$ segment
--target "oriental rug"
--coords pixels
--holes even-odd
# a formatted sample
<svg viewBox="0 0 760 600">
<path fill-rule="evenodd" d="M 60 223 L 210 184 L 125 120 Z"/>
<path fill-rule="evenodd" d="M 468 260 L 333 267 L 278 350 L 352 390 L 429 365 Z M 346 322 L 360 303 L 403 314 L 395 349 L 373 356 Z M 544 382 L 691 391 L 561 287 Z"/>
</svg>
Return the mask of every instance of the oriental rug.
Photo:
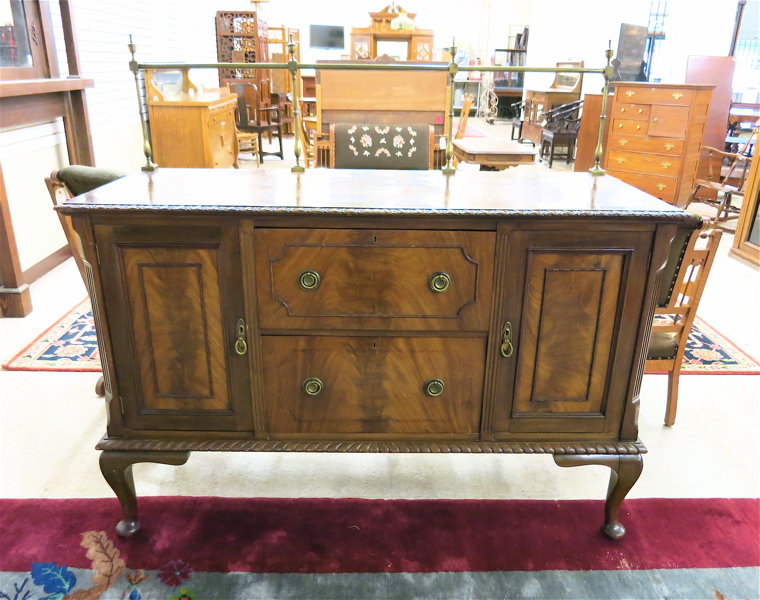
<svg viewBox="0 0 760 600">
<path fill-rule="evenodd" d="M 2 367 L 8 370 L 43 371 L 100 371 L 101 367 L 94 324 L 89 299 L 80 303 Z M 682 368 L 682 374 L 760 374 L 760 364 L 725 337 L 702 320 L 696 318 L 688 342 L 685 359 Z"/>
<path fill-rule="evenodd" d="M 603 516 L 603 501 L 298 499 L 193 497 L 144 497 L 140 499 L 142 530 L 130 539 L 118 538 L 113 529 L 121 514 L 117 499 L 0 499 L 0 598 L 17 600 L 35 598 L 160 600 L 283 598 L 333 599 L 396 598 L 466 599 L 473 598 L 757 598 L 760 594 L 760 499 L 632 499 L 624 502 L 620 517 L 629 532 L 620 540 L 607 539 L 598 529 Z"/>
</svg>

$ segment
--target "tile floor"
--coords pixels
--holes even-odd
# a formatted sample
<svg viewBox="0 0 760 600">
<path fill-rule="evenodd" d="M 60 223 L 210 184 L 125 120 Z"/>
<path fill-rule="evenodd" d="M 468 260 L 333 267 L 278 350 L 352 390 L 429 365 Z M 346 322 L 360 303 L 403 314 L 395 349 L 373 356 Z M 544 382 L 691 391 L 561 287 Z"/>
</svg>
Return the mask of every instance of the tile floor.
<svg viewBox="0 0 760 600">
<path fill-rule="evenodd" d="M 351 455 L 252 453 L 194 453 L 186 465 L 179 467 L 142 464 L 134 468 L 138 494 L 297 497 L 603 499 L 609 471 L 603 467 L 560 469 L 549 456 L 437 455 Z M 760 376 L 694 375 L 682 377 L 678 421 L 672 429 L 662 426 L 665 403 L 666 375 L 645 375 L 641 392 L 640 437 L 649 449 L 641 479 L 633 489 L 629 497 L 757 497 L 760 493 Z M 113 495 L 100 474 L 97 452 L 92 448 L 105 431 L 106 418 L 103 400 L 93 394 L 97 373 L 0 372 L 0 497 L 104 497 Z M 734 236 L 725 236 L 698 314 L 751 355 L 760 358 L 760 275 L 755 267 L 728 254 Z M 87 294 L 72 259 L 31 285 L 34 311 L 25 319 L 0 319 L 0 362 L 6 361 Z M 508 137 L 509 125 L 486 125 L 471 118 L 471 123 L 491 137 Z M 285 168 L 294 163 L 269 157 L 261 168 Z M 553 171 L 568 168 L 556 161 Z M 243 168 L 257 168 L 251 160 Z"/>
</svg>

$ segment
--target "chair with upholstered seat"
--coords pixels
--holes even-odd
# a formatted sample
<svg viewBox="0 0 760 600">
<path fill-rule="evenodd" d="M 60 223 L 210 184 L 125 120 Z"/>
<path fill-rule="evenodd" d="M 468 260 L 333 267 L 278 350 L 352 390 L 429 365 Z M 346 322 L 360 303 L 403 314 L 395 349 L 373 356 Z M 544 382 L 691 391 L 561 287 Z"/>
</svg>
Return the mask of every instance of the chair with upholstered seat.
<svg viewBox="0 0 760 600">
<path fill-rule="evenodd" d="M 58 205 L 63 202 L 74 197 L 88 192 L 127 175 L 119 171 L 80 165 L 74 165 L 52 172 L 50 176 L 44 179 L 54 205 Z M 83 254 L 79 238 L 72 226 L 70 217 L 58 212 L 57 213 L 76 264 L 86 285 L 88 280 L 83 258 Z M 96 384 L 96 394 L 102 397 L 105 393 L 103 376 L 101 376 Z"/>
<path fill-rule="evenodd" d="M 435 138 L 433 125 L 424 124 L 367 124 L 333 123 L 329 127 L 330 150 L 330 167 L 350 169 L 377 169 L 420 170 L 433 169 L 433 162 Z"/>
<path fill-rule="evenodd" d="M 661 290 L 661 297 L 658 301 L 647 354 L 645 373 L 654 373 L 666 371 L 668 375 L 668 392 L 665 419 L 665 425 L 670 426 L 674 425 L 677 409 L 679 378 L 687 342 L 696 313 L 722 234 L 721 230 L 713 230 L 706 232 L 698 229 L 689 236 L 682 254 L 675 256 L 681 263 L 676 265 L 670 259 L 666 266 L 676 267 L 676 276 L 671 279 L 664 275 L 663 281 L 669 284 L 669 289 Z M 676 238 L 673 243 L 674 250 L 678 251 L 684 244 Z"/>
</svg>

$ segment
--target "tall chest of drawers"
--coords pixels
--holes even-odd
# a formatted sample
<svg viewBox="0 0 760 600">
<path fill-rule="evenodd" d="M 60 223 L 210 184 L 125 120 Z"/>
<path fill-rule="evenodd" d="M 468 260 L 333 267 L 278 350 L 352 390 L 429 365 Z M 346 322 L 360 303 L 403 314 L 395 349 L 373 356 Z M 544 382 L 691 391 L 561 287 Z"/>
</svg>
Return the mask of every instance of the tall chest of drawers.
<svg viewBox="0 0 760 600">
<path fill-rule="evenodd" d="M 644 354 L 661 269 L 677 228 L 696 226 L 689 215 L 610 177 L 594 178 L 584 173 L 460 173 L 453 177 L 426 171 L 311 171 L 298 175 L 283 170 L 229 171 L 168 169 L 132 175 L 75 199 L 59 209 L 71 216 L 82 241 L 103 359 L 109 416 L 108 432 L 99 445 L 103 473 L 122 503 L 125 517 L 116 530 L 127 536 L 140 529 L 130 465 L 143 461 L 183 464 L 191 451 L 418 452 L 549 453 L 560 466 L 599 464 L 612 468 L 604 531 L 616 538 L 625 532 L 617 517 L 621 501 L 640 474 L 645 448 L 638 439 L 636 417 Z"/>
<path fill-rule="evenodd" d="M 616 86 L 613 104 L 610 113 L 611 124 L 604 165 L 609 174 L 667 202 L 679 206 L 684 206 L 694 188 L 701 145 L 704 133 L 713 85 L 682 85 L 635 83 L 625 83 Z"/>
</svg>

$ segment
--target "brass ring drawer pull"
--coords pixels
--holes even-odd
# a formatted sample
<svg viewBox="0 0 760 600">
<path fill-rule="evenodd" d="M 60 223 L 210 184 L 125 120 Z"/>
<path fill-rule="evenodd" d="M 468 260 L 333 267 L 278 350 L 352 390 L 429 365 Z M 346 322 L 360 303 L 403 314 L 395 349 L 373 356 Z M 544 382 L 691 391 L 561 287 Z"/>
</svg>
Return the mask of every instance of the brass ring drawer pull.
<svg viewBox="0 0 760 600">
<path fill-rule="evenodd" d="M 437 272 L 430 276 L 428 283 L 430 289 L 434 292 L 438 293 L 442 293 L 448 290 L 451 284 L 451 278 L 447 273 L 443 272 Z"/>
<path fill-rule="evenodd" d="M 236 340 L 234 346 L 235 352 L 241 356 L 246 354 L 248 349 L 246 339 L 245 340 L 246 328 L 245 322 L 243 319 L 239 319 L 237 323 L 236 330 Z"/>
<path fill-rule="evenodd" d="M 313 290 L 319 287 L 321 282 L 321 278 L 318 272 L 311 270 L 307 270 L 299 274 L 298 281 L 300 287 L 305 290 Z"/>
<path fill-rule="evenodd" d="M 311 377 L 303 380 L 302 388 L 305 393 L 310 396 L 315 396 L 321 393 L 323 389 L 323 384 L 321 380 L 315 377 Z"/>
<path fill-rule="evenodd" d="M 435 397 L 439 396 L 443 393 L 445 389 L 445 385 L 443 381 L 439 379 L 431 379 L 424 384 L 424 391 L 428 396 Z"/>
</svg>

